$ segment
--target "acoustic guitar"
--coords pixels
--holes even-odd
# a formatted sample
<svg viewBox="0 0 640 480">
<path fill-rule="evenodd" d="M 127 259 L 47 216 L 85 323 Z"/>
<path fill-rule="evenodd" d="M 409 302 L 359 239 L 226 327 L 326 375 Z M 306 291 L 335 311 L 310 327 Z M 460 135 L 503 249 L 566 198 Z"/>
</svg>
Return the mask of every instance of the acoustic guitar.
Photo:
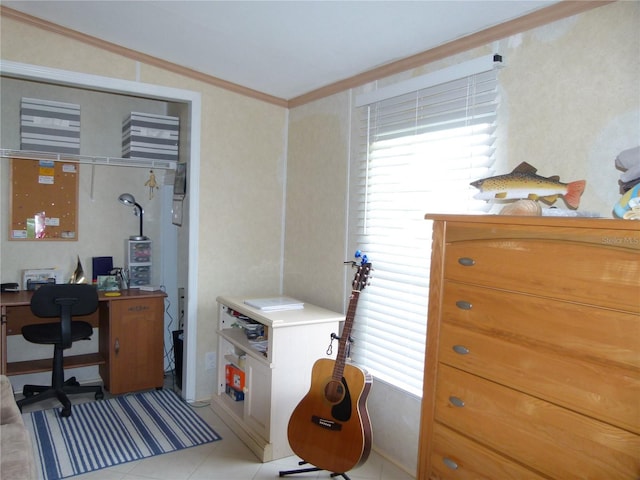
<svg viewBox="0 0 640 480">
<path fill-rule="evenodd" d="M 365 370 L 345 362 L 348 355 L 351 331 L 360 293 L 367 284 L 371 266 L 365 255 L 357 269 L 353 282 L 348 309 L 342 333 L 339 338 L 339 347 L 336 359 L 319 359 L 313 365 L 310 389 L 294 410 L 288 424 L 288 437 L 291 448 L 303 461 L 321 469 L 336 473 L 344 473 L 365 461 L 370 453 L 372 433 L 366 403 L 372 381 L 371 377 Z"/>
</svg>

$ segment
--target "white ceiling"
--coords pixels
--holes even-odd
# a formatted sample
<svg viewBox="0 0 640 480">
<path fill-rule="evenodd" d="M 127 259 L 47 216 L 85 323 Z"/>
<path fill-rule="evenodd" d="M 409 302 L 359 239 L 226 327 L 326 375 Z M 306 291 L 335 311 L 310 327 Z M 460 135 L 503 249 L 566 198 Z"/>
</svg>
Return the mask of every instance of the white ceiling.
<svg viewBox="0 0 640 480">
<path fill-rule="evenodd" d="M 98 1 L 22 1 L 2 0 L 3 5 L 103 40 L 195 70 L 241 86 L 287 100 L 378 67 L 413 55 L 526 14 L 557 2 L 553 0 L 341 1 Z"/>
</svg>

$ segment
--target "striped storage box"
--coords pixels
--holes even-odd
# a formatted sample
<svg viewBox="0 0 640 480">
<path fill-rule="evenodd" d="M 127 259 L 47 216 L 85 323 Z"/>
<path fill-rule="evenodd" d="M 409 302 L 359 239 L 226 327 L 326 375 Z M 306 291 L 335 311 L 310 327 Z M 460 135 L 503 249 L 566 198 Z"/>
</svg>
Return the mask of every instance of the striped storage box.
<svg viewBox="0 0 640 480">
<path fill-rule="evenodd" d="M 22 97 L 21 102 L 21 150 L 27 150 L 72 154 L 80 154 L 80 105 Z"/>
<path fill-rule="evenodd" d="M 144 113 L 133 112 L 123 121 L 122 134 L 123 158 L 138 158 L 162 160 L 178 160 L 179 124 L 179 118 L 175 117 Z"/>
</svg>

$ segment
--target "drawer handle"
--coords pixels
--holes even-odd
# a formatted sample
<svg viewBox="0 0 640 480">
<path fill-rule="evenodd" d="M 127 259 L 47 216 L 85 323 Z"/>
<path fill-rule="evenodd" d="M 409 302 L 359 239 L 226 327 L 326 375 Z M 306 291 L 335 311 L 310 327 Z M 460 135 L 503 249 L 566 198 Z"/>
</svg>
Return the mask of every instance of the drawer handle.
<svg viewBox="0 0 640 480">
<path fill-rule="evenodd" d="M 460 300 L 456 302 L 456 306 L 460 309 L 465 310 L 471 310 L 472 308 L 472 304 L 469 302 Z"/>
<path fill-rule="evenodd" d="M 465 406 L 465 404 L 463 400 L 458 397 L 452 396 L 449 397 L 449 402 L 456 407 L 458 407 L 460 408 Z"/>
<path fill-rule="evenodd" d="M 466 355 L 470 353 L 469 349 L 462 345 L 454 345 L 453 348 L 453 350 L 457 353 L 461 355 Z"/>
<path fill-rule="evenodd" d="M 446 466 L 452 470 L 456 470 L 458 469 L 458 465 L 456 462 L 449 458 L 445 457 L 443 457 L 443 462 Z"/>
<path fill-rule="evenodd" d="M 458 259 L 459 264 L 460 264 L 463 266 L 467 267 L 475 265 L 475 261 L 473 258 L 467 257 L 462 257 Z"/>
</svg>

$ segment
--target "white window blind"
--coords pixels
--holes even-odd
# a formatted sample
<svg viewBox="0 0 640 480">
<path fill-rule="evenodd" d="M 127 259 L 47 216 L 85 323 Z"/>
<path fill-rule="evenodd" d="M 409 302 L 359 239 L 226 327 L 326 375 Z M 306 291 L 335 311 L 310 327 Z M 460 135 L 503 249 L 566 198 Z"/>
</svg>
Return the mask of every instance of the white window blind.
<svg viewBox="0 0 640 480">
<path fill-rule="evenodd" d="M 425 213 L 464 213 L 488 209 L 486 202 L 474 200 L 475 188 L 469 182 L 492 174 L 498 99 L 496 70 L 490 70 L 370 104 L 357 109 L 358 137 L 351 170 L 350 239 L 350 247 L 367 253 L 373 267 L 371 283 L 360 296 L 352 333 L 355 342 L 352 351 L 353 360 L 379 379 L 419 396 L 422 392 L 431 245 L 431 222 L 424 220 Z"/>
</svg>

